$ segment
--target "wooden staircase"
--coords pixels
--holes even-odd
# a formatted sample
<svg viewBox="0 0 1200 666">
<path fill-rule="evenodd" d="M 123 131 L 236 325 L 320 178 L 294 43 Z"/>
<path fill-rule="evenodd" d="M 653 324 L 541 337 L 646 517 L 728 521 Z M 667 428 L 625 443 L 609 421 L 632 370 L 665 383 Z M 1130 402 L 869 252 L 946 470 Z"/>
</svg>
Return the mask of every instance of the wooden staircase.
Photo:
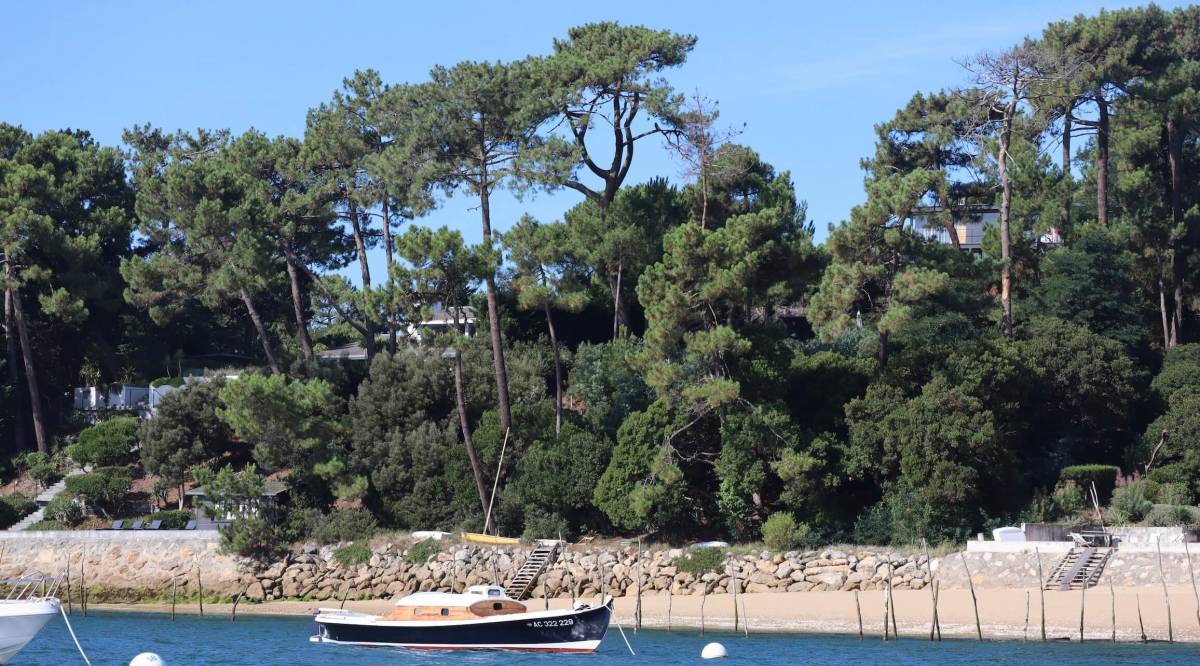
<svg viewBox="0 0 1200 666">
<path fill-rule="evenodd" d="M 514 577 L 505 588 L 507 596 L 518 601 L 527 598 L 537 583 L 539 577 L 542 573 L 557 557 L 560 542 L 554 541 L 544 541 L 538 543 L 519 569 Z"/>
<path fill-rule="evenodd" d="M 1044 589 L 1066 591 L 1096 586 L 1113 548 L 1097 547 L 1077 547 L 1071 549 L 1057 564 L 1044 584 Z"/>
</svg>

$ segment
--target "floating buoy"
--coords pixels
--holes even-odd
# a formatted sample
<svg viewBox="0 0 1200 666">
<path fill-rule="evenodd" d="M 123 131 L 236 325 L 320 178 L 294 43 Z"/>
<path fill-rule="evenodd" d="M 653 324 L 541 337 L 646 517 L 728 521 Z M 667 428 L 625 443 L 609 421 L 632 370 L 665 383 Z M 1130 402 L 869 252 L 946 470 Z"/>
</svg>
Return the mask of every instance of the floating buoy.
<svg viewBox="0 0 1200 666">
<path fill-rule="evenodd" d="M 134 657 L 129 664 L 129 666 L 166 666 L 166 662 L 158 655 L 154 653 L 141 653 Z"/>
<path fill-rule="evenodd" d="M 704 646 L 701 653 L 701 659 L 710 659 L 723 658 L 727 657 L 727 652 L 725 647 L 719 643 L 713 642 Z"/>
</svg>

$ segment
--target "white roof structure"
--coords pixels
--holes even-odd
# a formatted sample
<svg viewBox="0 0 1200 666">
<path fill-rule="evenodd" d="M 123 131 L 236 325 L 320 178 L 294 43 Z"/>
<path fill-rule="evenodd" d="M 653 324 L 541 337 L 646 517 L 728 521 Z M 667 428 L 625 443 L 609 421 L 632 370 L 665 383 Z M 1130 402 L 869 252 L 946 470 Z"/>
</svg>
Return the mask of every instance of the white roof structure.
<svg viewBox="0 0 1200 666">
<path fill-rule="evenodd" d="M 402 598 L 396 602 L 395 606 L 430 606 L 453 607 L 468 607 L 484 598 L 499 599 L 508 599 L 503 587 L 488 585 L 477 585 L 471 587 L 464 593 L 430 592 L 418 592 Z"/>
</svg>

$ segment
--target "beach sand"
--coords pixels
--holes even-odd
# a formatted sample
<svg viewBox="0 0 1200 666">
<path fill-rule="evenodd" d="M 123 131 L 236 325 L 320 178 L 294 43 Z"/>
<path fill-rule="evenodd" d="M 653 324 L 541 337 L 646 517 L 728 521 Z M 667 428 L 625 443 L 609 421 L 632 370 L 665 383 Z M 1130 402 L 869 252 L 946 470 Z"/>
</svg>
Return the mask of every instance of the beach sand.
<svg viewBox="0 0 1200 666">
<path fill-rule="evenodd" d="M 1139 641 L 1138 600 L 1146 635 L 1150 640 L 1168 640 L 1167 611 L 1161 587 L 1116 588 L 1111 596 L 1108 587 L 1095 587 L 1085 593 L 1045 591 L 1046 634 L 1049 639 L 1079 639 L 1081 599 L 1086 599 L 1085 640 L 1111 640 L 1115 604 L 1117 640 Z M 793 593 L 750 593 L 739 595 L 739 607 L 744 600 L 745 612 L 739 619 L 739 631 L 748 622 L 750 631 L 769 631 L 858 634 L 859 627 L 853 592 L 797 592 Z M 981 630 L 984 638 L 1041 640 L 1039 590 L 977 589 Z M 671 629 L 698 630 L 701 624 L 701 597 L 695 596 L 643 595 L 643 627 L 667 628 L 669 606 Z M 929 589 L 895 591 L 896 621 L 901 637 L 929 638 L 932 601 Z M 940 590 L 938 607 L 943 637 L 973 638 L 977 635 L 969 590 Z M 1200 616 L 1191 586 L 1170 587 L 1170 607 L 1174 640 L 1200 641 Z M 318 607 L 337 607 L 339 602 L 288 601 L 237 604 L 237 615 L 309 615 Z M 859 592 L 864 636 L 878 639 L 882 636 L 884 596 L 882 591 Z M 704 626 L 709 629 L 733 629 L 733 595 L 713 594 L 704 603 Z M 91 604 L 88 609 L 151 612 L 170 612 L 170 604 Z M 387 600 L 346 601 L 345 609 L 380 614 L 393 604 Z M 626 628 L 633 626 L 634 597 L 616 599 L 616 621 Z M 205 603 L 205 615 L 229 616 L 232 605 L 227 603 Z M 177 606 L 180 613 L 198 613 L 198 605 L 193 601 Z M 526 602 L 530 610 L 541 610 L 545 601 L 537 597 Z M 569 599 L 551 599 L 550 608 L 564 608 L 570 605 Z M 1027 597 L 1029 620 L 1025 624 Z"/>
</svg>

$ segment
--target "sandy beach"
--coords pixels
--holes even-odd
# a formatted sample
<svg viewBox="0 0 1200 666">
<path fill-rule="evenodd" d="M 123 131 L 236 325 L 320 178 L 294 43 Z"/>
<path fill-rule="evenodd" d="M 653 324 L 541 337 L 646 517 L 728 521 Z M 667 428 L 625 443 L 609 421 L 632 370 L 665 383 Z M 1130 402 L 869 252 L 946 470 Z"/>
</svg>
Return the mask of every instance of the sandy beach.
<svg viewBox="0 0 1200 666">
<path fill-rule="evenodd" d="M 1145 634 L 1151 640 L 1168 640 L 1167 611 L 1161 587 L 1116 588 L 1098 587 L 1085 592 L 1045 592 L 1046 632 L 1049 639 L 1079 639 L 1081 600 L 1085 603 L 1084 640 L 1111 640 L 1115 610 L 1117 640 L 1141 641 L 1138 617 L 1139 602 Z M 853 592 L 798 592 L 794 593 L 750 593 L 739 596 L 739 605 L 744 601 L 746 615 L 739 617 L 739 630 L 748 615 L 750 632 L 767 631 L 858 634 L 859 624 Z M 1040 640 L 1041 601 L 1037 590 L 977 590 L 981 630 L 984 638 Z M 697 596 L 644 596 L 643 601 L 643 627 L 698 630 L 701 624 L 701 598 Z M 932 602 L 929 590 L 901 590 L 895 592 L 896 621 L 901 637 L 925 638 L 929 637 Z M 976 628 L 969 590 L 940 590 L 938 607 L 943 637 L 975 638 Z M 1200 641 L 1200 617 L 1191 587 L 1170 587 L 1170 609 L 1174 640 Z M 264 614 L 309 615 L 318 607 L 337 607 L 337 602 L 277 601 L 262 603 L 239 603 L 237 615 Z M 879 639 L 882 635 L 885 596 L 878 590 L 858 593 L 864 636 Z M 713 594 L 703 603 L 705 628 L 727 630 L 733 628 L 733 595 Z M 170 612 L 170 604 L 92 604 L 88 609 L 151 612 Z M 346 609 L 381 614 L 393 604 L 389 600 L 346 601 Z M 633 626 L 634 597 L 617 598 L 617 621 L 626 628 Z M 205 614 L 230 615 L 231 603 L 204 604 Z M 177 606 L 177 613 L 195 613 L 200 610 L 194 601 Z M 568 607 L 569 599 L 551 599 L 550 608 Z M 545 601 L 537 598 L 526 601 L 531 609 L 541 609 Z M 1028 598 L 1028 625 L 1025 619 Z"/>
</svg>

